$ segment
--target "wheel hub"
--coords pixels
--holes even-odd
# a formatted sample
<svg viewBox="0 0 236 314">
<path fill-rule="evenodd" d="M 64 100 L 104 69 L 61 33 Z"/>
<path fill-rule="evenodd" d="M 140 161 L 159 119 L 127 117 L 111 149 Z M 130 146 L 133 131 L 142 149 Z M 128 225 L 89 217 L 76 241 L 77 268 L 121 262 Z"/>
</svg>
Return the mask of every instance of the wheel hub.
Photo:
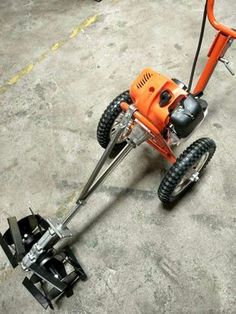
<svg viewBox="0 0 236 314">
<path fill-rule="evenodd" d="M 199 181 L 200 177 L 200 172 L 204 166 L 207 161 L 209 156 L 209 152 L 207 152 L 195 163 L 183 177 L 176 187 L 175 188 L 172 194 L 174 197 L 178 195 L 184 191 L 190 184 Z"/>
<path fill-rule="evenodd" d="M 121 112 L 115 120 L 111 128 L 110 133 L 110 139 L 113 139 L 116 133 L 119 128 L 119 125 L 123 118 L 125 114 L 124 112 Z M 119 144 L 125 141 L 130 133 L 131 132 L 130 128 L 127 128 L 119 137 L 117 141 L 117 144 Z"/>
</svg>

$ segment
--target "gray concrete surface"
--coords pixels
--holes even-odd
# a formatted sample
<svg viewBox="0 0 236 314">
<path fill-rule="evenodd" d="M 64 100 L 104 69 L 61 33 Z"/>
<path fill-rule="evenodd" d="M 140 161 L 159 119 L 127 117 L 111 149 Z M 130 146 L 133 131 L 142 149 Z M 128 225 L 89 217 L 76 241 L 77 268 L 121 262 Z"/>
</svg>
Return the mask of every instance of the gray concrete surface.
<svg viewBox="0 0 236 314">
<path fill-rule="evenodd" d="M 89 16 L 99 14 L 97 22 L 48 57 L 1 95 L 0 118 L 0 228 L 3 232 L 7 227 L 7 217 L 12 214 L 20 218 L 28 214 L 28 206 L 46 217 L 53 215 L 61 216 L 70 207 L 102 152 L 96 141 L 96 129 L 99 118 L 109 101 L 128 87 L 131 82 L 143 67 L 150 66 L 159 71 L 187 82 L 198 36 L 204 1 L 146 0 L 103 0 L 100 4 L 90 0 L 40 0 L 0 0 L 0 86 L 4 84 L 19 71 L 36 59 L 60 39 L 68 37 L 73 28 Z M 236 250 L 235 239 L 236 209 L 235 200 L 236 178 L 235 157 L 236 143 L 235 118 L 236 114 L 235 97 L 235 80 L 219 65 L 206 92 L 210 107 L 209 114 L 203 125 L 181 149 L 195 139 L 205 135 L 214 138 L 218 145 L 217 153 L 209 166 L 205 175 L 195 189 L 178 203 L 172 211 L 165 210 L 156 196 L 157 187 L 168 165 L 146 144 L 133 152 L 94 195 L 71 225 L 76 235 L 73 247 L 89 277 L 88 282 L 77 284 L 74 296 L 56 304 L 56 313 L 130 314 L 175 313 L 236 313 Z M 43 313 L 43 309 L 30 297 L 21 284 L 24 275 L 20 269 L 13 270 L 0 250 L 0 313 Z M 217 17 L 235 27 L 236 1 L 217 1 Z M 215 32 L 208 26 L 198 70 L 203 66 L 209 45 Z M 234 45 L 227 55 L 236 64 L 236 49 Z"/>
</svg>

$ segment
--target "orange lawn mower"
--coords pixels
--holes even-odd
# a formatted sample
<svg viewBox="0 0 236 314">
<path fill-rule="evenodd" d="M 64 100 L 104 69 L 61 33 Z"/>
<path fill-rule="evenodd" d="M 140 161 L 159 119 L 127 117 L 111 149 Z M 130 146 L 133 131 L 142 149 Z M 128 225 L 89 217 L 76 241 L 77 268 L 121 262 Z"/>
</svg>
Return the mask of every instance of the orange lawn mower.
<svg viewBox="0 0 236 314">
<path fill-rule="evenodd" d="M 214 154 L 216 147 L 214 141 L 208 138 L 199 139 L 189 146 L 177 159 L 171 148 L 189 137 L 204 119 L 207 113 L 207 102 L 202 99 L 204 90 L 218 62 L 224 63 L 228 70 L 233 74 L 224 55 L 236 37 L 236 31 L 217 22 L 213 14 L 214 0 L 207 0 L 205 7 L 199 42 L 188 86 L 176 79 L 171 79 L 148 68 L 143 70 L 132 84 L 129 90 L 116 97 L 109 105 L 103 114 L 98 125 L 97 134 L 99 144 L 106 149 L 83 189 L 75 205 L 63 219 L 51 218 L 46 220 L 34 213 L 18 221 L 15 216 L 8 219 L 9 229 L 0 238 L 0 243 L 9 260 L 14 268 L 20 263 L 24 271 L 31 272 L 31 277 L 25 277 L 23 284 L 35 298 L 44 308 L 53 307 L 52 301 L 63 295 L 70 297 L 73 293 L 73 285 L 79 280 L 86 280 L 87 276 L 69 246 L 55 249 L 55 245 L 63 238 L 71 237 L 72 235 L 67 225 L 96 189 L 114 169 L 128 154 L 132 150 L 143 143 L 146 142 L 156 149 L 172 165 L 159 186 L 158 195 L 161 201 L 166 204 L 173 202 L 198 181 L 204 169 Z M 192 92 L 192 84 L 196 66 L 202 43 L 207 15 L 211 24 L 218 31 L 208 54 L 208 60 L 196 86 Z M 115 148 L 117 155 L 100 175 L 102 168 Z M 70 271 L 67 269 L 70 264 Z"/>
</svg>

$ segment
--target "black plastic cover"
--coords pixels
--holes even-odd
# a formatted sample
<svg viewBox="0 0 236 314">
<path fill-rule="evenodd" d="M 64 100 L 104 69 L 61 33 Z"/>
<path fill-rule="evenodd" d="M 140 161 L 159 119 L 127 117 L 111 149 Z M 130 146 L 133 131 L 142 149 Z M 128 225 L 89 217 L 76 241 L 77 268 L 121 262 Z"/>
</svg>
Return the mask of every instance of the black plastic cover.
<svg viewBox="0 0 236 314">
<path fill-rule="evenodd" d="M 203 119 L 204 117 L 204 113 L 202 107 L 198 101 L 191 95 L 189 95 L 186 99 L 182 101 L 180 105 L 171 113 L 170 120 L 173 125 L 175 130 L 177 134 L 180 138 L 187 138 L 196 127 Z"/>
</svg>

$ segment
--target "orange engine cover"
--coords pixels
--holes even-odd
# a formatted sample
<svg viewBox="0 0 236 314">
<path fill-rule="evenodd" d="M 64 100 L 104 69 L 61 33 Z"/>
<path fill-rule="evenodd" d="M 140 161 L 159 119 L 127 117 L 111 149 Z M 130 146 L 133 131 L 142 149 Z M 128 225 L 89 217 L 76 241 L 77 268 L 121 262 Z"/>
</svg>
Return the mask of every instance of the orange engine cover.
<svg viewBox="0 0 236 314">
<path fill-rule="evenodd" d="M 130 94 L 134 104 L 140 113 L 148 119 L 152 123 L 161 131 L 168 125 L 169 121 L 169 115 L 172 110 L 176 107 L 180 100 L 181 100 L 187 96 L 187 92 L 178 86 L 174 81 L 167 77 L 156 72 L 149 68 L 145 68 L 138 77 L 132 84 L 130 90 Z M 171 97 L 168 103 L 164 106 L 160 106 L 161 93 L 167 90 Z"/>
</svg>

